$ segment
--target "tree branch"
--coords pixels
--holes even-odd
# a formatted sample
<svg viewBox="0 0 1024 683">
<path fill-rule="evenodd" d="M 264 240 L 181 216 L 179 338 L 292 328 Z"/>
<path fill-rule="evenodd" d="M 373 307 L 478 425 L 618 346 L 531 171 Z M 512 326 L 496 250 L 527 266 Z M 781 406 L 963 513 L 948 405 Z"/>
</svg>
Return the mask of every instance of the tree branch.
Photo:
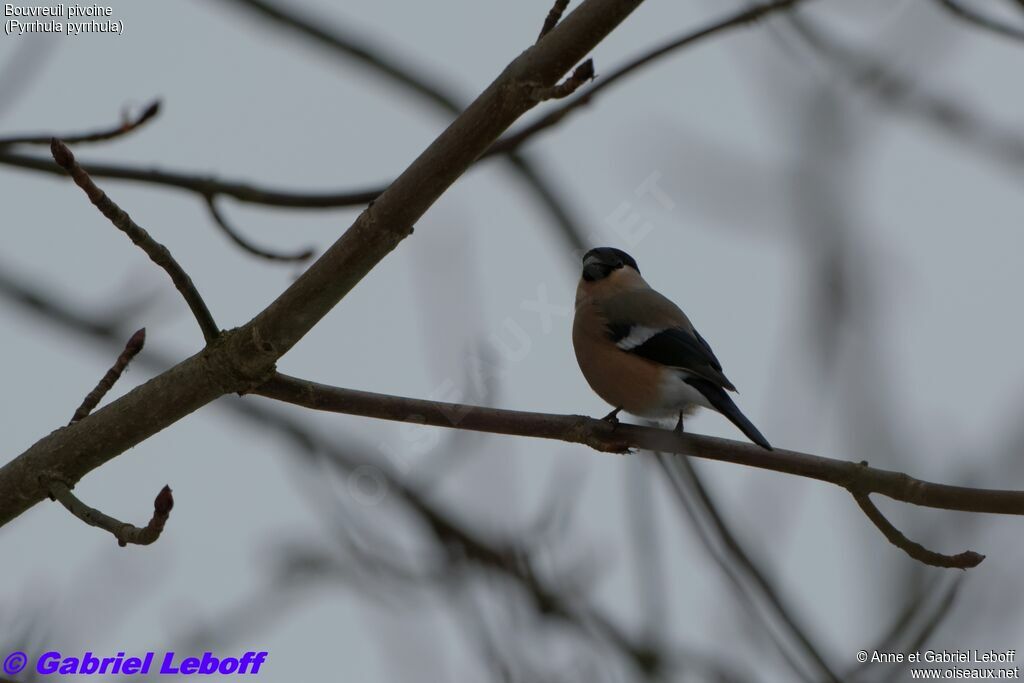
<svg viewBox="0 0 1024 683">
<path fill-rule="evenodd" d="M 296 192 L 260 186 L 232 180 L 220 180 L 186 172 L 145 169 L 128 165 L 121 165 L 87 161 L 83 164 L 89 167 L 91 176 L 165 186 L 188 191 L 204 197 L 228 196 L 243 202 L 271 206 L 302 209 L 316 209 L 364 206 L 378 197 L 385 187 L 381 186 L 361 190 L 337 192 Z M 66 172 L 47 159 L 0 150 L 0 164 L 63 176 Z"/>
<path fill-rule="evenodd" d="M 145 327 L 134 333 L 113 365 L 101 379 L 97 385 L 85 398 L 71 419 L 71 423 L 77 422 L 89 415 L 118 380 L 131 361 L 143 348 L 145 341 Z"/>
<path fill-rule="evenodd" d="M 0 137 L 0 148 L 21 144 L 26 145 L 48 145 L 55 136 L 60 139 L 66 144 L 79 144 L 106 141 L 124 136 L 136 130 L 155 117 L 160 112 L 160 100 L 153 100 L 134 120 L 126 116 L 118 126 L 105 128 L 90 132 L 56 135 L 52 134 L 41 134 Z"/>
<path fill-rule="evenodd" d="M 558 415 L 507 410 L 400 397 L 341 388 L 276 374 L 271 380 L 254 390 L 256 394 L 317 410 L 443 427 L 556 440 L 583 444 L 602 452 L 623 453 L 633 448 L 671 453 L 736 464 L 824 481 L 854 492 L 878 493 L 899 501 L 932 508 L 984 513 L 1024 515 L 1024 491 L 997 490 L 960 487 L 923 481 L 901 473 L 869 467 L 863 464 L 779 449 L 769 452 L 748 443 L 627 424 L 614 424 L 598 419 L 575 415 Z"/>
<path fill-rule="evenodd" d="M 256 256 L 269 260 L 287 262 L 299 262 L 309 260 L 315 252 L 312 248 L 307 248 L 299 252 L 291 253 L 274 252 L 254 245 L 241 235 L 227 220 L 217 205 L 217 200 L 209 195 L 206 199 L 207 207 L 215 224 L 238 246 L 245 251 Z"/>
<path fill-rule="evenodd" d="M 851 491 L 854 498 L 864 513 L 891 543 L 903 550 L 911 557 L 923 563 L 936 567 L 968 569 L 976 566 L 984 560 L 985 556 L 972 551 L 966 551 L 957 555 L 946 555 L 931 551 L 919 544 L 909 539 L 890 523 L 872 502 L 867 494 Z"/>
<path fill-rule="evenodd" d="M 717 506 L 688 458 L 675 458 L 671 461 L 662 454 L 658 453 L 654 456 L 678 498 L 684 496 L 683 483 L 687 485 L 694 499 L 707 518 L 707 522 L 714 530 L 728 558 L 724 563 L 736 567 L 754 586 L 778 619 L 817 670 L 817 675 L 811 679 L 837 682 L 841 680 L 827 662 L 809 632 L 801 624 L 796 612 L 785 601 L 780 590 L 774 585 L 735 536 L 725 519 L 719 512 Z"/>
<path fill-rule="evenodd" d="M 553 591 L 540 577 L 535 568 L 535 559 L 526 547 L 513 543 L 489 542 L 477 533 L 462 527 L 449 515 L 432 506 L 419 492 L 400 482 L 397 477 L 389 476 L 388 480 L 406 505 L 417 513 L 428 526 L 440 545 L 456 550 L 454 555 L 511 578 L 523 587 L 531 597 L 539 613 L 553 615 L 575 627 L 585 630 L 590 629 L 618 650 L 641 672 L 653 673 L 663 666 L 662 653 L 649 648 L 631 636 L 612 620 L 596 609 L 567 597 L 558 590 Z"/>
<path fill-rule="evenodd" d="M 748 8 L 655 47 L 596 81 L 594 85 L 570 101 L 548 112 L 538 119 L 519 130 L 504 136 L 493 144 L 484 156 L 506 153 L 517 148 L 538 133 L 559 123 L 575 110 L 588 104 L 603 90 L 643 67 L 678 50 L 711 36 L 750 24 L 773 12 L 789 9 L 804 0 L 778 0 Z"/>
<path fill-rule="evenodd" d="M 440 82 L 418 69 L 414 63 L 404 62 L 379 50 L 376 46 L 365 40 L 363 32 L 346 31 L 336 25 L 332 25 L 322 17 L 316 17 L 296 11 L 294 7 L 264 0 L 222 0 L 222 4 L 233 4 L 268 20 L 292 30 L 316 44 L 338 54 L 357 61 L 400 85 L 429 102 L 453 115 L 459 113 L 463 107 L 461 100 Z"/>
<path fill-rule="evenodd" d="M 999 35 L 1020 41 L 1024 41 L 1024 29 L 1009 25 L 964 7 L 958 0 L 936 0 L 938 4 L 950 13 L 974 25 Z"/>
<path fill-rule="evenodd" d="M 569 3 L 569 0 L 555 0 L 554 4 L 546 17 L 543 25 L 537 40 L 539 42 L 543 38 L 557 25 Z"/>
<path fill-rule="evenodd" d="M 509 64 L 496 80 L 435 140 L 315 263 L 262 312 L 242 327 L 222 333 L 203 350 L 80 421 L 45 436 L 0 469 L 0 527 L 49 495 L 39 473 L 73 485 L 85 474 L 222 395 L 231 392 L 247 392 L 266 382 L 273 374 L 276 361 L 296 343 L 412 231 L 413 225 L 457 178 L 491 145 L 506 128 L 534 105 L 533 88 L 553 85 L 641 4 L 642 0 L 585 0 L 543 40 L 525 51 Z"/>
<path fill-rule="evenodd" d="M 208 308 L 188 275 L 172 256 L 165 246 L 156 241 L 94 183 L 85 170 L 77 163 L 73 154 L 63 142 L 55 138 L 51 142 L 51 152 L 58 165 L 65 169 L 75 182 L 86 194 L 90 200 L 112 224 L 127 235 L 131 241 L 142 249 L 152 261 L 165 270 L 195 316 L 207 342 L 216 339 L 220 332 Z"/>
<path fill-rule="evenodd" d="M 114 535 L 121 547 L 131 544 L 138 545 L 150 545 L 160 537 L 174 503 L 170 486 L 164 486 L 155 499 L 153 516 L 145 527 L 141 528 L 120 521 L 86 505 L 72 493 L 67 485 L 59 481 L 52 481 L 49 485 L 50 494 L 76 517 L 87 524 L 107 531 Z"/>
<path fill-rule="evenodd" d="M 320 209 L 362 206 L 376 199 L 385 190 L 384 185 L 355 191 L 296 192 L 251 184 L 235 180 L 222 180 L 182 171 L 164 171 L 117 164 L 90 161 L 85 163 L 93 177 L 159 185 L 196 193 L 205 199 L 224 196 L 248 203 L 299 209 Z M 604 89 L 636 70 L 679 49 L 715 34 L 748 24 L 772 12 L 786 9 L 804 0 L 782 0 L 747 9 L 655 48 L 599 80 L 586 92 L 521 129 L 496 141 L 480 158 L 486 158 L 511 153 L 535 135 L 559 123 L 574 110 L 587 104 Z M 348 44 L 332 34 L 325 34 L 317 27 L 258 0 L 225 0 L 256 9 L 269 17 L 306 32 L 317 31 L 316 38 L 331 41 L 333 47 L 347 54 L 362 55 L 368 50 L 357 45 L 351 50 L 341 47 Z M 524 170 L 524 176 L 563 229 L 575 223 L 560 205 L 554 193 L 540 177 L 539 172 L 520 156 L 509 156 L 510 163 Z M 460 108 L 456 100 L 419 76 L 407 73 L 386 61 L 383 73 L 390 75 L 397 69 L 402 75 L 395 78 L 446 111 L 457 112 Z M 0 150 L 0 164 L 60 175 L 64 172 L 46 159 Z M 566 232 L 569 242 L 578 247 L 583 243 L 576 232 Z M 362 58 L 377 67 L 382 58 L 371 52 Z"/>
<path fill-rule="evenodd" d="M 559 24 L 546 39 L 523 52 L 394 182 L 314 264 L 274 302 L 250 323 L 278 355 L 286 352 L 390 251 L 412 233 L 413 225 L 437 199 L 476 160 L 505 129 L 537 103 L 532 96 L 534 88 L 554 85 L 568 70 L 581 61 L 604 36 L 634 10 L 643 0 L 587 0 Z"/>
<path fill-rule="evenodd" d="M 561 83 L 548 87 L 535 89 L 534 96 L 538 102 L 554 99 L 562 99 L 571 95 L 586 82 L 595 78 L 593 59 L 587 59 L 576 68 L 569 78 Z"/>
<path fill-rule="evenodd" d="M 916 117 L 946 134 L 948 138 L 961 141 L 969 148 L 990 156 L 1019 173 L 1024 165 L 1024 139 L 1018 131 L 985 119 L 952 94 L 928 89 L 907 74 L 902 73 L 863 50 L 856 50 L 849 44 L 843 43 L 808 16 L 793 12 L 787 15 L 787 20 L 809 47 L 819 55 L 837 72 L 837 76 L 845 79 L 876 104 L 904 114 Z"/>
<path fill-rule="evenodd" d="M 915 638 L 907 644 L 905 652 L 911 652 L 920 651 L 939 627 L 951 613 L 964 583 L 965 576 L 957 576 L 946 591 L 928 619 L 923 623 Z M 886 683 L 898 680 L 902 670 L 906 670 L 907 662 L 890 670 Z M 888 642 L 884 645 L 887 649 L 892 646 Z"/>
<path fill-rule="evenodd" d="M 711 527 L 722 548 L 722 552 L 716 552 L 709 537 L 699 531 L 706 547 L 725 575 L 737 587 L 739 600 L 747 602 L 751 616 L 762 620 L 766 631 L 788 664 L 803 680 L 816 681 L 820 675 L 823 680 L 835 682 L 840 680 L 829 665 L 780 593 L 735 536 L 703 484 L 696 470 L 686 457 L 669 459 L 663 453 L 654 453 L 655 457 L 682 510 L 699 529 L 702 521 Z M 805 655 L 818 670 L 816 676 L 808 675 L 777 636 L 772 624 L 756 606 L 759 595 Z M 703 521 L 695 507 L 704 512 Z M 757 592 L 747 586 L 748 581 Z"/>
<path fill-rule="evenodd" d="M 263 17 L 293 30 L 337 54 L 356 61 L 416 95 L 442 112 L 449 118 L 459 115 L 465 107 L 464 100 L 439 80 L 431 76 L 415 65 L 383 52 L 360 36 L 340 29 L 336 25 L 328 28 L 325 20 L 298 13 L 294 8 L 263 0 L 224 0 L 245 8 Z M 506 158 L 509 164 L 547 211 L 570 248 L 578 251 L 585 247 L 584 231 L 553 188 L 553 184 L 527 155 L 510 150 Z"/>
<path fill-rule="evenodd" d="M 432 532 L 440 546 L 438 553 L 486 567 L 486 558 L 511 556 L 515 563 L 505 568 L 494 568 L 522 587 L 536 606 L 554 610 L 543 613 L 562 620 L 578 632 L 602 637 L 631 662 L 648 666 L 653 662 L 667 663 L 670 659 L 666 651 L 644 639 L 636 639 L 598 606 L 576 594 L 571 601 L 561 598 L 563 587 L 543 572 L 533 571 L 533 552 L 519 546 L 510 554 L 508 543 L 490 538 L 450 511 L 432 502 L 421 481 L 373 459 L 371 452 L 361 445 L 323 436 L 277 405 L 234 398 L 217 404 L 247 425 L 262 431 L 272 437 L 283 437 L 295 455 L 319 472 L 321 461 L 345 475 L 370 467 L 381 477 L 387 490 Z M 119 344 L 122 330 L 98 326 L 91 317 L 81 315 L 79 307 L 63 303 L 65 297 L 48 295 L 10 278 L 0 268 L 0 292 L 44 320 L 104 345 Z M 151 350 L 138 361 L 160 370 L 170 365 L 169 354 Z M 451 533 L 439 534 L 440 529 L 449 529 Z"/>
</svg>

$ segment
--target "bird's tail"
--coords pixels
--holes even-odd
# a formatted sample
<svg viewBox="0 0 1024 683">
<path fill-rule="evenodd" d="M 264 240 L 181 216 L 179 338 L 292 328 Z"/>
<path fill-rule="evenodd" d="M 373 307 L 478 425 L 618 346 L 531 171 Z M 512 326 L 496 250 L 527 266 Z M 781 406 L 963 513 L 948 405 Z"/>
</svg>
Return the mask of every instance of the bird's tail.
<svg viewBox="0 0 1024 683">
<path fill-rule="evenodd" d="M 711 404 L 714 408 L 728 419 L 736 426 L 754 443 L 768 450 L 773 450 L 773 448 L 759 431 L 742 413 L 733 401 L 723 389 L 715 384 L 703 378 L 691 377 L 684 380 L 698 390 Z"/>
</svg>

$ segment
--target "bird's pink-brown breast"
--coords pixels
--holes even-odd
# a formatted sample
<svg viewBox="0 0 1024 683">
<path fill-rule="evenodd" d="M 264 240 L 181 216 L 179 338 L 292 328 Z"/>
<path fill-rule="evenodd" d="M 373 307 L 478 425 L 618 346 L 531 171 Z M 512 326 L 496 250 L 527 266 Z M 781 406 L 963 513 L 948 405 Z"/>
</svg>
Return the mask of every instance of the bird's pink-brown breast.
<svg viewBox="0 0 1024 683">
<path fill-rule="evenodd" d="M 574 348 L 580 369 L 591 388 L 605 401 L 615 408 L 621 408 L 632 414 L 645 415 L 658 412 L 665 369 L 654 362 L 619 349 L 608 336 L 607 322 L 601 310 L 585 292 L 578 292 L 577 305 L 572 334 Z"/>
</svg>

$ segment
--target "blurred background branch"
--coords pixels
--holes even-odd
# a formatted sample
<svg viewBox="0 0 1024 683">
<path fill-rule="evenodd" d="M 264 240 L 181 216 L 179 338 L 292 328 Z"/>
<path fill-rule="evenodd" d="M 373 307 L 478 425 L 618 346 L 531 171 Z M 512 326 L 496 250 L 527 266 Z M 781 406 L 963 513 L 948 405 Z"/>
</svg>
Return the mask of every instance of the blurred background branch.
<svg viewBox="0 0 1024 683">
<path fill-rule="evenodd" d="M 841 2 L 742 4 L 710 22 L 692 6 L 647 3 L 633 30 L 602 46 L 597 79 L 499 138 L 481 157 L 502 157 L 466 180 L 471 190 L 434 208 L 412 254 L 389 259 L 287 362 L 327 383 L 431 398 L 390 407 L 398 412 L 456 406 L 485 421 L 491 406 L 527 405 L 538 411 L 600 413 L 574 385 L 559 313 L 536 329 L 515 318 L 538 282 L 567 310 L 577 263 L 561 256 L 599 241 L 647 252 L 713 330 L 777 432 L 805 453 L 869 454 L 873 464 L 973 487 L 1019 488 L 1024 434 L 1014 416 L 1017 324 L 1002 301 L 1021 285 L 1002 262 L 1021 251 L 1015 225 L 1024 147 L 1012 70 L 1021 4 Z M 228 395 L 199 416 L 78 485 L 84 499 L 127 505 L 151 474 L 190 494 L 162 540 L 142 553 L 115 553 L 50 504 L 2 530 L 9 600 L 0 595 L 0 652 L 148 647 L 193 653 L 268 643 L 282 681 L 310 675 L 294 657 L 325 670 L 317 649 L 347 655 L 337 674 L 372 680 L 632 681 L 896 681 L 908 676 L 906 665 L 854 664 L 855 652 L 1008 647 L 1020 635 L 1019 520 L 902 508 L 898 525 L 927 547 L 953 547 L 967 539 L 988 551 L 983 581 L 945 573 L 892 552 L 843 495 L 764 471 L 780 463 L 738 445 L 687 435 L 688 448 L 754 467 L 721 467 L 642 452 L 628 458 L 598 458 L 565 444 L 432 429 L 424 420 L 368 421 Z M 146 125 L 115 161 L 82 164 L 93 177 L 129 181 L 119 199 L 147 225 L 152 217 L 182 225 L 176 205 L 145 189 L 185 191 L 238 249 L 209 257 L 209 237 L 165 236 L 217 310 L 252 312 L 290 276 L 235 269 L 235 252 L 290 264 L 312 256 L 295 231 L 266 208 L 361 209 L 380 195 L 394 158 L 344 183 L 351 191 L 317 191 L 342 163 L 362 170 L 367 152 L 337 127 L 337 100 L 355 137 L 374 137 L 373 155 L 410 151 L 377 131 L 423 118 L 430 137 L 466 106 L 458 85 L 491 76 L 493 39 L 509 37 L 518 50 L 568 8 L 562 0 L 499 9 L 503 31 L 485 32 L 477 6 L 423 9 L 364 6 L 348 20 L 329 4 L 222 0 L 225 18 L 204 5 L 193 29 L 204 75 L 191 71 L 175 33 L 175 70 L 145 60 L 161 42 L 134 15 L 128 27 L 151 45 L 131 56 L 114 92 L 72 73 L 86 42 L 56 52 L 50 40 L 8 40 L 0 49 L 0 111 L 33 132 L 67 107 L 41 107 L 46 83 L 82 105 L 77 143 L 114 141 Z M 194 349 L 193 330 L 177 323 L 144 278 L 128 272 L 119 286 L 103 280 L 113 266 L 69 239 L 43 257 L 30 238 L 50 217 L 51 195 L 23 193 L 17 171 L 64 175 L 52 161 L 31 152 L 49 133 L 0 137 L 12 239 L 0 268 L 0 295 L 12 320 L 3 333 L 10 387 L 30 365 L 31 376 L 1 413 L 28 418 L 37 384 L 58 421 L 72 411 L 46 380 L 72 359 L 86 367 L 76 387 L 93 382 L 138 326 L 157 331 L 131 372 L 160 373 Z M 259 89 L 243 112 L 193 87 L 224 64 L 232 79 L 258 73 Z M 197 151 L 251 135 L 244 118 L 260 124 L 260 154 L 226 157 L 262 181 L 249 184 Z M 351 87 L 403 94 L 416 105 L 405 119 L 361 119 Z M 153 126 L 157 103 L 90 130 L 112 103 L 156 88 L 184 119 Z M 644 212 L 633 186 L 655 173 L 676 209 Z M 600 112 L 538 139 L 615 83 Z M 984 355 L 985 372 L 950 372 L 947 360 L 965 352 Z M 943 414 L 920 368 L 943 375 Z M 300 146 L 326 129 L 344 147 Z M 318 74 L 305 46 L 328 56 L 332 72 Z M 205 55 L 200 34 L 216 26 L 217 55 Z M 21 421 L 1 425 L 14 445 L 27 439 Z M 508 170 L 528 200 L 506 203 Z M 104 549 L 95 567 L 83 567 L 83 549 Z M 137 164 L 132 158 L 168 160 L 169 172 Z M 64 536 L 37 533 L 45 524 L 76 527 Z M 48 577 L 66 568 L 73 578 L 62 591 Z M 207 543 L 201 557 L 182 552 L 182 543 Z M 311 87 L 298 96 L 286 84 L 304 79 Z M 696 430 L 713 432 L 718 423 L 697 417 Z M 683 61 L 662 59 L 699 42 Z M 128 67 L 135 61 L 146 76 L 136 85 Z M 161 154 L 161 135 L 183 153 Z M 518 422 L 531 437 L 549 427 Z M 119 632 L 102 620 L 129 619 Z"/>
</svg>

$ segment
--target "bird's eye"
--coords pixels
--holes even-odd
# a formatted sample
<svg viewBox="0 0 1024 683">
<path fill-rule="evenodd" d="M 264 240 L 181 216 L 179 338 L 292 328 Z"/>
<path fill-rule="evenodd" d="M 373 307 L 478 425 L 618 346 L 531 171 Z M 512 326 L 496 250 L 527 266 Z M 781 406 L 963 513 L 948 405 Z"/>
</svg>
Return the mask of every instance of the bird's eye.
<svg viewBox="0 0 1024 683">
<path fill-rule="evenodd" d="M 620 262 L 615 263 L 613 267 L 615 269 L 620 269 L 624 267 L 624 263 L 620 261 Z"/>
</svg>

